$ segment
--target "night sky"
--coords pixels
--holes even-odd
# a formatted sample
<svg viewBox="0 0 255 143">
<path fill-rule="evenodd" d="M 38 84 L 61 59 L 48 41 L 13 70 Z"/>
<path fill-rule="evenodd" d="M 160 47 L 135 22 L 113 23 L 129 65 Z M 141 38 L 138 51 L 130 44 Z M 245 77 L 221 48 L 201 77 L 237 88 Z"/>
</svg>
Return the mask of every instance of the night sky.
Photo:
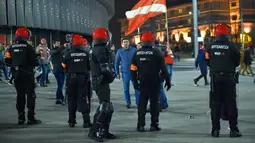
<svg viewBox="0 0 255 143">
<path fill-rule="evenodd" d="M 120 31 L 121 27 L 119 21 L 120 18 L 125 18 L 125 12 L 131 10 L 132 8 L 139 0 L 115 0 L 115 13 L 114 17 L 110 20 L 109 25 L 111 33 L 112 31 L 113 37 L 113 44 L 114 44 L 116 48 L 120 47 L 120 43 L 121 35 Z M 172 6 L 186 3 L 191 2 L 193 1 L 191 0 L 167 0 L 167 6 Z"/>
</svg>

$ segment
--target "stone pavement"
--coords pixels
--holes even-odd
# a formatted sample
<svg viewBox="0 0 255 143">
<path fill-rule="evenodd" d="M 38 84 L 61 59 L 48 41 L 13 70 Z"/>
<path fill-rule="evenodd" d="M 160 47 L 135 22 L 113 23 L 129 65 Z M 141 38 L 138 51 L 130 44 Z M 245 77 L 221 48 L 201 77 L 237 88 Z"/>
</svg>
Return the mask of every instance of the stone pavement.
<svg viewBox="0 0 255 143">
<path fill-rule="evenodd" d="M 255 100 L 255 84 L 252 83 L 254 77 L 245 76 L 240 79 L 238 102 L 239 110 L 239 127 L 244 136 L 237 139 L 230 139 L 228 136 L 229 131 L 227 122 L 222 122 L 221 138 L 216 139 L 209 136 L 210 128 L 210 116 L 208 116 L 208 95 L 209 87 L 203 86 L 203 81 L 200 81 L 201 86 L 197 87 L 193 87 L 193 78 L 199 74 L 198 71 L 192 70 L 186 71 L 176 70 L 173 75 L 173 84 L 175 84 L 167 94 L 169 104 L 169 108 L 160 114 L 160 124 L 163 130 L 159 132 L 150 132 L 140 133 L 136 132 L 137 112 L 135 106 L 131 109 L 126 109 L 124 101 L 122 82 L 118 80 L 112 84 L 112 100 L 115 110 L 112 122 L 111 131 L 117 135 L 119 139 L 105 141 L 111 143 L 196 143 L 255 143 L 255 108 L 254 104 Z M 29 126 L 25 125 L 21 126 L 16 125 L 17 119 L 17 113 L 15 107 L 15 89 L 11 86 L 0 82 L 0 143 L 64 143 L 93 143 L 87 137 L 88 129 L 82 129 L 82 117 L 77 113 L 78 123 L 75 128 L 69 128 L 67 123 L 68 119 L 67 106 L 55 105 L 55 95 L 56 83 L 52 78 L 52 83 L 50 87 L 44 88 L 39 87 L 36 89 L 37 93 L 37 118 L 41 119 L 43 123 L 35 126 Z M 93 104 L 93 114 L 98 104 L 94 95 Z M 149 128 L 150 120 L 149 115 L 147 115 L 147 129 Z M 134 97 L 132 94 L 132 100 L 134 104 Z"/>
</svg>

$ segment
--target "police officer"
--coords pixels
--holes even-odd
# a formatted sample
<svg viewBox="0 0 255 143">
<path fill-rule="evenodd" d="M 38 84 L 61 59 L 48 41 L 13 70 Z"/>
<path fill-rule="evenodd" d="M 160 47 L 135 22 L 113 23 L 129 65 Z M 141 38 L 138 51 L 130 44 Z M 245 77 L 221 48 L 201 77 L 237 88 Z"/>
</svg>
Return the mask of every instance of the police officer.
<svg viewBox="0 0 255 143">
<path fill-rule="evenodd" d="M 11 46 L 8 50 L 5 55 L 7 64 L 15 69 L 15 74 L 14 81 L 17 94 L 17 101 L 16 106 L 18 113 L 18 124 L 20 125 L 24 124 L 25 120 L 25 107 L 26 101 L 27 103 L 28 112 L 27 115 L 27 120 L 28 118 L 27 124 L 31 125 L 32 124 L 38 124 L 42 122 L 34 117 L 35 113 L 35 99 L 36 97 L 35 90 L 34 73 L 33 73 L 35 66 L 38 66 L 36 54 L 33 47 L 27 43 L 28 38 L 29 40 L 30 35 L 30 31 L 26 28 L 18 28 L 16 32 L 16 36 L 15 39 L 16 43 Z M 27 101 L 26 100 L 27 97 Z"/>
<path fill-rule="evenodd" d="M 138 49 L 134 55 L 132 61 L 131 67 L 130 68 L 132 72 L 132 78 L 134 82 L 134 88 L 140 91 L 140 96 L 138 108 L 138 116 L 137 131 L 144 132 L 146 109 L 147 103 L 150 99 L 151 117 L 151 124 L 150 131 L 157 131 L 161 130 L 158 123 L 159 121 L 159 107 L 161 80 L 160 72 L 162 71 L 162 75 L 166 82 L 165 87 L 167 87 L 167 92 L 171 87 L 171 82 L 170 84 L 169 74 L 166 69 L 164 62 L 164 58 L 160 50 L 153 48 L 155 39 L 151 32 L 146 32 L 142 34 L 141 39 L 142 48 Z M 139 84 L 137 78 L 138 74 L 140 83 Z"/>
<path fill-rule="evenodd" d="M 109 128 L 113 112 L 114 112 L 112 102 L 110 102 L 110 88 L 109 84 L 113 82 L 114 78 L 113 73 L 111 66 L 110 59 L 109 44 L 111 39 L 111 35 L 109 31 L 107 29 L 103 28 L 97 28 L 93 33 L 92 38 L 93 36 L 91 59 L 91 63 L 92 83 L 93 89 L 96 93 L 99 99 L 100 104 L 95 113 L 94 118 L 93 124 L 88 135 L 90 139 L 94 139 L 94 140 L 99 142 L 103 142 L 104 140 L 103 138 L 111 139 L 115 139 L 117 137 L 109 132 Z"/>
<path fill-rule="evenodd" d="M 70 50 L 68 51 L 64 57 L 62 65 L 66 70 L 67 74 L 67 78 L 66 82 L 67 86 L 68 103 L 69 119 L 69 125 L 70 127 L 74 127 L 76 123 L 76 112 L 77 110 L 82 113 L 84 122 L 83 125 L 84 128 L 87 128 L 91 126 L 90 121 L 89 113 L 90 113 L 88 101 L 89 101 L 86 94 L 87 92 L 87 88 L 85 88 L 89 79 L 90 64 L 89 61 L 89 53 L 86 52 L 84 47 L 83 44 L 83 39 L 81 35 L 75 34 L 72 37 L 72 46 Z"/>
<path fill-rule="evenodd" d="M 239 137 L 243 135 L 239 131 L 237 124 L 238 112 L 236 101 L 236 89 L 235 70 L 239 65 L 240 59 L 240 55 L 239 51 L 235 45 L 230 41 L 231 30 L 229 26 L 225 24 L 218 24 L 215 29 L 216 41 L 212 44 L 211 44 L 207 50 L 206 57 L 209 68 L 210 66 L 211 86 L 210 96 L 211 104 L 211 112 L 212 128 L 211 135 L 214 137 L 219 137 L 220 127 L 220 121 L 222 109 L 224 105 L 228 110 L 228 116 L 230 128 L 231 129 L 230 133 L 230 137 Z"/>
</svg>

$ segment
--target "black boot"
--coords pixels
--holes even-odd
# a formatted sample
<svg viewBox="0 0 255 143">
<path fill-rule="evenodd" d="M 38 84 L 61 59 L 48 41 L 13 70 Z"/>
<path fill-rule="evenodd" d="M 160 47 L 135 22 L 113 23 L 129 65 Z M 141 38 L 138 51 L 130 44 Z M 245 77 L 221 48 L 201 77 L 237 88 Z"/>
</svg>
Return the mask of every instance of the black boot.
<svg viewBox="0 0 255 143">
<path fill-rule="evenodd" d="M 109 129 L 110 123 L 105 123 L 103 129 L 103 137 L 107 139 L 116 139 L 116 136 L 113 134 L 109 132 Z"/>
<path fill-rule="evenodd" d="M 144 126 L 137 126 L 137 131 L 140 132 L 145 132 L 145 130 Z"/>
<path fill-rule="evenodd" d="M 83 114 L 83 128 L 88 128 L 92 126 L 92 124 L 91 124 L 89 115 L 87 115 Z"/>
<path fill-rule="evenodd" d="M 104 142 L 103 136 L 102 133 L 99 128 L 100 125 L 96 124 L 98 125 L 94 125 L 94 122 L 93 125 L 90 129 L 88 136 L 89 138 L 95 140 L 97 142 Z"/>
<path fill-rule="evenodd" d="M 76 116 L 72 114 L 69 113 L 69 117 L 68 124 L 69 122 L 69 127 L 74 128 L 75 126 L 75 124 L 77 124 L 76 120 Z"/>
<path fill-rule="evenodd" d="M 25 118 L 25 113 L 23 112 L 24 113 L 19 113 L 18 116 L 18 125 L 23 125 L 24 124 L 26 119 Z"/>
<path fill-rule="evenodd" d="M 35 113 L 30 111 L 28 111 L 28 119 L 27 124 L 30 125 L 41 124 L 41 120 L 39 120 L 34 117 Z"/>
<path fill-rule="evenodd" d="M 229 137 L 230 135 L 230 139 L 231 138 L 241 137 L 242 135 L 238 128 L 234 129 L 231 129 L 230 133 Z"/>
<path fill-rule="evenodd" d="M 157 124 L 156 126 L 152 126 L 150 127 L 150 131 L 154 132 L 155 131 L 160 131 L 161 129 Z"/>
<path fill-rule="evenodd" d="M 212 137 L 219 137 L 219 135 L 220 131 L 217 129 L 212 129 L 211 134 Z"/>
</svg>

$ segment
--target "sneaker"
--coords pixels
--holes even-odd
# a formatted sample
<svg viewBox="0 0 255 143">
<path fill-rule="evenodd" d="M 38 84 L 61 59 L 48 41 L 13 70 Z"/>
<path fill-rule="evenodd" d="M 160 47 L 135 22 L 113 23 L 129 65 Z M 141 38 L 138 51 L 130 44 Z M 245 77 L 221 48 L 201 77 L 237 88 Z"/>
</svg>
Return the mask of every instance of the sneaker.
<svg viewBox="0 0 255 143">
<path fill-rule="evenodd" d="M 199 86 L 197 83 L 197 81 L 198 80 L 194 79 L 193 78 L 194 86 Z"/>
<path fill-rule="evenodd" d="M 55 104 L 62 104 L 62 101 L 60 100 L 56 100 Z"/>
<path fill-rule="evenodd" d="M 126 106 L 127 109 L 130 109 L 131 107 L 130 103 L 129 105 L 128 103 Z"/>
</svg>

